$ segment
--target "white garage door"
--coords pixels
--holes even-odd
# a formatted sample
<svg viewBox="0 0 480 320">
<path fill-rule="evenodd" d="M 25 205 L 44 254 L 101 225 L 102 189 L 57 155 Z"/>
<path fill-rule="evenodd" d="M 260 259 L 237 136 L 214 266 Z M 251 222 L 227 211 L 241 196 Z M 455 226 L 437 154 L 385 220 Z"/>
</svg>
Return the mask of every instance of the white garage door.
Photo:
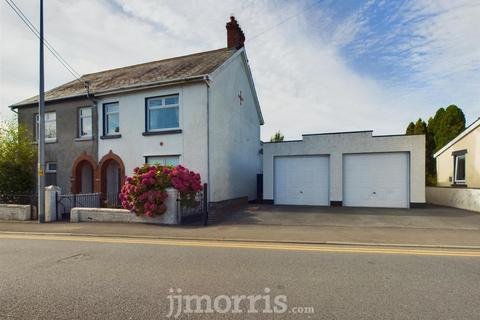
<svg viewBox="0 0 480 320">
<path fill-rule="evenodd" d="M 343 183 L 343 206 L 349 206 L 374 207 L 400 207 L 404 208 L 409 207 L 409 160 L 408 153 L 375 153 L 373 154 L 358 154 L 344 155 L 343 160 Z"/>
<path fill-rule="evenodd" d="M 274 200 L 275 204 L 312 205 L 329 205 L 329 158 L 326 156 L 297 156 L 293 157 L 276 157 L 274 165 L 275 175 L 274 185 L 275 191 Z"/>
</svg>

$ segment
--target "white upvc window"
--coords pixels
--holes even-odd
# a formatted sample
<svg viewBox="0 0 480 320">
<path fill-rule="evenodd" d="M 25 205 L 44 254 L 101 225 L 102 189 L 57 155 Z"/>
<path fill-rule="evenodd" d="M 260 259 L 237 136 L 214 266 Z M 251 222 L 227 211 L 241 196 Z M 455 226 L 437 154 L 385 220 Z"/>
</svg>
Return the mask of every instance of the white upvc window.
<svg viewBox="0 0 480 320">
<path fill-rule="evenodd" d="M 454 183 L 457 184 L 465 184 L 466 180 L 465 181 L 466 165 L 466 159 L 465 154 L 460 154 L 462 155 L 456 155 L 454 158 Z"/>
<path fill-rule="evenodd" d="M 179 163 L 179 156 L 175 155 L 176 156 L 149 156 L 145 157 L 146 159 L 146 163 L 149 164 L 158 164 L 164 166 L 168 165 L 169 166 L 177 166 Z"/>
<path fill-rule="evenodd" d="M 105 103 L 103 106 L 103 113 L 104 135 L 108 136 L 109 135 L 117 135 L 120 133 L 119 118 L 119 104 L 118 102 L 115 102 L 111 103 Z"/>
<path fill-rule="evenodd" d="M 180 129 L 179 104 L 179 94 L 166 96 L 147 98 L 146 101 L 146 131 L 151 132 L 162 131 L 176 129 Z"/>
<path fill-rule="evenodd" d="M 79 111 L 79 126 L 78 124 L 79 131 L 78 135 L 80 138 L 85 137 L 92 137 L 93 133 L 92 126 L 92 108 L 90 107 L 86 107 L 84 108 L 80 108 Z"/>
<path fill-rule="evenodd" d="M 57 166 L 56 162 L 47 162 L 46 165 L 45 172 L 48 173 L 56 173 L 57 171 Z"/>
<path fill-rule="evenodd" d="M 48 142 L 56 141 L 56 113 L 54 112 L 46 112 L 45 115 L 45 141 Z M 39 134 L 39 114 L 35 114 L 35 134 L 36 136 L 35 138 L 38 142 Z"/>
</svg>

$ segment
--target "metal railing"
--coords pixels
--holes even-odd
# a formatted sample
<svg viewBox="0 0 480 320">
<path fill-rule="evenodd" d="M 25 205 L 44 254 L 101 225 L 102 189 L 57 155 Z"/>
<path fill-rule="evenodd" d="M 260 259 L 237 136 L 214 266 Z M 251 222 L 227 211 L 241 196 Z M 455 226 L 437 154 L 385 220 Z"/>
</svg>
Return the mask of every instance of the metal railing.
<svg viewBox="0 0 480 320">
<path fill-rule="evenodd" d="M 101 204 L 101 193 L 91 193 L 87 194 L 69 194 L 61 195 L 57 194 L 56 198 L 57 208 L 57 214 L 60 219 L 68 219 L 70 214 L 71 209 L 75 207 L 92 208 L 100 208 Z"/>
<path fill-rule="evenodd" d="M 18 194 L 11 193 L 7 194 L 0 194 L 0 203 L 3 204 L 15 204 L 32 205 L 36 205 L 37 199 L 37 194 Z"/>
<path fill-rule="evenodd" d="M 207 194 L 208 191 L 207 184 L 204 184 L 202 191 L 194 193 L 178 193 L 177 200 L 177 220 L 179 224 L 202 223 L 203 225 L 207 225 L 208 217 L 208 199 Z"/>
</svg>

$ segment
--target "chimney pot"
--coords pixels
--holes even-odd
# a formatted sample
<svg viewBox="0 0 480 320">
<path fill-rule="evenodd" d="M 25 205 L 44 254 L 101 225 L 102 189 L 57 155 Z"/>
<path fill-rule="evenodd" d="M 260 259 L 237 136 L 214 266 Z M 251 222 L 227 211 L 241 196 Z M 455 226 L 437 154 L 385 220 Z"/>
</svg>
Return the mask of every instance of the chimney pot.
<svg viewBox="0 0 480 320">
<path fill-rule="evenodd" d="M 244 45 L 245 40 L 245 36 L 240 26 L 234 16 L 232 16 L 231 15 L 229 23 L 228 21 L 226 25 L 227 33 L 227 47 L 230 49 L 239 49 L 243 47 Z"/>
</svg>

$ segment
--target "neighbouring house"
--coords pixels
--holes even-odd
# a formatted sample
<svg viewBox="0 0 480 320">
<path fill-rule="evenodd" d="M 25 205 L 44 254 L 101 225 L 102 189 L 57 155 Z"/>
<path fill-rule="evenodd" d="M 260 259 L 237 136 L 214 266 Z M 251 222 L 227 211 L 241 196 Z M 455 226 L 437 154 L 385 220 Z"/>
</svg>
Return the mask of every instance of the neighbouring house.
<svg viewBox="0 0 480 320">
<path fill-rule="evenodd" d="M 263 143 L 263 195 L 265 201 L 277 204 L 372 207 L 394 207 L 405 208 L 425 205 L 425 135 L 401 135 L 373 136 L 371 131 L 360 131 L 358 132 L 347 132 L 316 134 L 304 134 L 301 140 Z"/>
<path fill-rule="evenodd" d="M 471 210 L 480 211 L 480 117 L 460 134 L 433 155 L 436 160 L 437 176 L 437 187 L 427 188 L 427 200 L 432 203 L 467 209 Z"/>
<path fill-rule="evenodd" d="M 64 193 L 101 192 L 105 200 L 115 202 L 124 179 L 136 167 L 144 163 L 181 164 L 201 174 L 203 181 L 208 183 L 209 189 L 208 195 L 211 206 L 223 206 L 232 202 L 252 200 L 256 199 L 257 174 L 261 172 L 260 161 L 260 126 L 264 123 L 244 46 L 245 36 L 235 18 L 231 17 L 227 25 L 227 47 L 220 49 L 89 74 L 46 92 L 46 148 L 47 172 L 57 172 L 47 183 L 59 185 Z M 19 121 L 35 132 L 38 97 L 34 97 L 10 106 L 18 110 Z"/>
</svg>

